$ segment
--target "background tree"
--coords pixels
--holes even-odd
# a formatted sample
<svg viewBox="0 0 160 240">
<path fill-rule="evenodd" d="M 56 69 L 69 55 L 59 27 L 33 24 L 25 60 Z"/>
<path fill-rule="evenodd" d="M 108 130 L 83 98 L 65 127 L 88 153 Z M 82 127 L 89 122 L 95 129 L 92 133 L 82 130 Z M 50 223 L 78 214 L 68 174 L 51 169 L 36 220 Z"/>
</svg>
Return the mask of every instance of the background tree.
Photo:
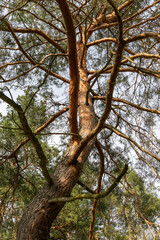
<svg viewBox="0 0 160 240">
<path fill-rule="evenodd" d="M 1 142 L 0 146 L 1 166 L 1 218 L 2 238 L 15 238 L 15 231 L 11 231 L 18 225 L 17 240 L 32 239 L 135 239 L 153 239 L 159 238 L 158 226 L 160 203 L 155 191 L 155 187 L 159 178 L 159 154 L 160 144 L 158 132 L 159 128 L 159 80 L 160 76 L 159 65 L 159 42 L 160 38 L 159 27 L 159 7 L 160 1 L 138 1 L 134 0 L 122 1 L 59 1 L 8 1 L 4 0 L 0 5 L 1 10 L 0 27 L 1 86 L 0 99 L 9 105 L 7 116 L 1 116 Z M 84 229 L 80 235 L 79 229 Z M 91 214 L 87 215 L 91 208 Z M 71 201 L 86 198 L 82 200 Z"/>
</svg>

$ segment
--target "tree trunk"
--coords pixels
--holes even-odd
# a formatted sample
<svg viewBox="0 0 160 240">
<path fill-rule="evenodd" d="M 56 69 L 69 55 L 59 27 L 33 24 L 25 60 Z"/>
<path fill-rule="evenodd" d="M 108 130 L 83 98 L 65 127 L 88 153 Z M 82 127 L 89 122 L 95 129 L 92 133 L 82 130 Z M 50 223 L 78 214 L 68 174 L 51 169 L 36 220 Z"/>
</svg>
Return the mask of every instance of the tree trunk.
<svg viewBox="0 0 160 240">
<path fill-rule="evenodd" d="M 64 205 L 65 203 L 61 202 L 50 204 L 49 205 L 48 200 L 55 197 L 69 196 L 73 188 L 76 183 L 81 171 L 81 164 L 76 164 L 75 166 L 71 165 L 69 167 L 68 162 L 69 157 L 69 147 L 68 153 L 58 165 L 53 175 L 53 180 L 54 184 L 50 185 L 46 184 L 37 196 L 33 200 L 29 205 L 25 211 L 23 215 L 19 225 L 17 239 L 20 240 L 33 240 L 49 239 L 49 232 L 51 225 L 53 221 Z"/>
<path fill-rule="evenodd" d="M 33 200 L 29 205 L 25 211 L 19 224 L 17 238 L 17 240 L 45 240 L 49 239 L 49 233 L 51 225 L 56 217 L 63 207 L 65 203 L 63 202 L 47 203 L 50 199 L 58 197 L 65 197 L 70 196 L 71 192 L 77 181 L 81 173 L 84 164 L 92 148 L 95 141 L 95 138 L 93 138 L 82 151 L 77 160 L 76 164 L 69 164 L 69 160 L 72 156 L 76 147 L 78 146 L 78 140 L 71 141 L 63 158 L 57 166 L 54 172 L 52 177 L 53 181 L 53 185 L 46 184 L 37 196 Z M 79 135 L 83 138 L 89 134 L 91 130 L 95 127 L 97 123 L 91 99 L 89 99 L 89 105 L 86 105 L 86 93 L 88 89 L 87 76 L 86 72 L 85 67 L 79 67 L 80 78 L 79 95 L 79 124 L 80 128 Z"/>
</svg>

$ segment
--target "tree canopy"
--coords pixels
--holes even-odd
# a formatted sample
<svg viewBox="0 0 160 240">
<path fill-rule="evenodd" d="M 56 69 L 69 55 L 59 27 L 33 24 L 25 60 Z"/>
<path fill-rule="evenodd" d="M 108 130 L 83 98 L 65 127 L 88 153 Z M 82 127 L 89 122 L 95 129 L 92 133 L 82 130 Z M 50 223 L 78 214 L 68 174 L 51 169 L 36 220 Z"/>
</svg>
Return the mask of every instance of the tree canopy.
<svg viewBox="0 0 160 240">
<path fill-rule="evenodd" d="M 0 4 L 0 103 L 6 103 L 6 113 L 0 113 L 0 239 L 8 239 L 27 240 L 56 239 L 88 240 L 101 239 L 112 240 L 151 239 L 160 239 L 160 194 L 159 190 L 160 154 L 160 83 L 160 1 L 114 0 L 57 0 L 53 1 L 41 0 L 3 0 Z"/>
</svg>

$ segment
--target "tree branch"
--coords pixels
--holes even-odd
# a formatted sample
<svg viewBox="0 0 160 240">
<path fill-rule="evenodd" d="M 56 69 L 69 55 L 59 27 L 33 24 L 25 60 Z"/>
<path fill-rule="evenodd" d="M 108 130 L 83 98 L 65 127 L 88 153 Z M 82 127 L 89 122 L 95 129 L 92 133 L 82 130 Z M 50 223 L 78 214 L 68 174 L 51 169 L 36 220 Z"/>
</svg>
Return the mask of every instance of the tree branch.
<svg viewBox="0 0 160 240">
<path fill-rule="evenodd" d="M 154 38 L 158 40 L 160 40 L 160 33 L 149 32 L 147 33 L 143 33 L 138 35 L 132 36 L 128 38 L 124 39 L 125 43 L 127 44 L 135 41 L 142 40 L 146 38 L 150 38 L 150 37 Z"/>
<path fill-rule="evenodd" d="M 121 132 L 120 130 L 116 129 L 112 126 L 111 125 L 105 124 L 105 126 L 106 128 L 111 130 L 118 135 L 123 138 L 128 140 L 128 141 L 132 143 L 139 149 L 143 152 L 146 153 L 157 160 L 160 161 L 160 157 L 159 157 L 151 152 L 143 148 L 135 141 L 130 137 Z"/>
<path fill-rule="evenodd" d="M 100 167 L 98 179 L 98 184 L 96 192 L 97 193 L 99 194 L 101 190 L 102 181 L 102 177 L 104 172 L 104 157 L 103 150 L 102 150 L 100 142 L 97 139 L 95 143 L 95 144 L 99 154 L 100 160 Z M 95 220 L 95 214 L 97 203 L 97 199 L 95 199 L 92 206 L 91 215 L 91 222 L 89 232 L 90 232 L 89 235 L 89 240 L 92 240 L 93 235 L 93 231 Z"/>
<path fill-rule="evenodd" d="M 4 20 L 5 25 L 6 23 L 7 28 L 11 33 L 20 50 L 29 61 L 34 65 L 38 64 L 30 57 L 31 56 L 27 54 L 27 53 L 22 46 L 19 40 L 14 31 L 10 25 L 9 22 L 8 22 Z"/>
<path fill-rule="evenodd" d="M 40 127 L 36 129 L 37 130 L 33 133 L 36 134 L 37 134 L 43 130 L 58 117 L 64 113 L 69 110 L 69 107 L 66 107 L 64 108 L 55 114 L 45 123 Z M 21 142 L 11 153 L 6 159 L 12 158 L 18 150 L 30 140 L 30 138 L 27 138 Z"/>
<path fill-rule="evenodd" d="M 160 16 L 160 14 L 157 15 L 153 17 L 149 17 L 151 18 L 145 20 L 141 22 L 131 26 L 125 29 L 124 34 L 128 31 L 133 28 L 135 28 L 144 24 L 150 21 L 152 21 L 159 18 Z"/>
<path fill-rule="evenodd" d="M 54 41 L 51 37 L 41 30 L 32 28 L 15 28 L 9 27 L 11 28 L 6 28 L 1 25 L 0 26 L 0 30 L 2 31 L 6 31 L 18 33 L 29 33 L 38 34 L 38 35 L 43 37 L 45 39 L 56 48 L 62 53 L 66 53 L 66 51 L 58 44 Z M 10 24 L 6 21 L 3 21 L 8 24 L 6 25 Z"/>
<path fill-rule="evenodd" d="M 98 30 L 102 28 L 106 28 L 112 26 L 112 25 L 116 25 L 119 23 L 116 21 L 116 17 L 115 12 L 112 13 L 107 15 L 106 17 L 105 14 L 107 8 L 105 6 L 101 13 L 98 17 L 99 18 L 94 19 L 92 24 L 89 30 L 91 32 Z M 116 8 L 116 10 L 121 11 L 126 7 L 134 2 L 134 0 L 131 0 L 127 1 L 120 6 L 121 7 Z M 112 0 L 110 3 L 111 4 L 113 4 L 115 6 Z"/>
<path fill-rule="evenodd" d="M 66 0 L 60 1 L 62 0 L 56 0 L 61 10 L 64 20 L 67 32 L 68 48 L 69 63 L 70 75 L 70 79 L 69 100 L 69 118 L 70 132 L 73 133 L 78 133 L 77 113 L 78 103 L 79 80 L 78 62 L 77 57 L 76 37 L 75 29 L 72 17 Z M 75 136 L 72 136 L 72 139 L 75 139 Z"/>
<path fill-rule="evenodd" d="M 71 197 L 64 197 L 54 198 L 49 200 L 48 203 L 61 202 L 70 202 L 80 199 L 100 199 L 105 197 L 111 193 L 116 186 L 117 186 L 121 179 L 126 173 L 128 169 L 128 165 L 126 164 L 123 169 L 113 183 L 107 190 L 103 192 L 98 194 L 99 193 L 95 194 L 81 194 Z"/>
<path fill-rule="evenodd" d="M 131 146 L 137 155 L 139 160 L 143 160 L 141 161 L 145 162 L 146 166 L 147 164 L 148 166 L 156 177 L 160 179 L 160 176 L 159 175 L 154 168 L 155 167 L 151 167 L 153 166 L 143 157 L 141 155 L 136 149 L 134 145 L 131 143 L 130 144 Z"/>
<path fill-rule="evenodd" d="M 21 107 L 21 106 L 16 103 L 11 99 L 1 92 L 0 93 L 0 98 L 14 108 L 17 112 L 19 116 L 19 118 L 21 122 L 23 129 L 25 133 L 31 141 L 35 148 L 38 156 L 40 160 L 39 164 L 42 170 L 43 175 L 48 183 L 49 184 L 53 184 L 52 178 L 51 178 L 49 174 L 46 166 L 47 160 L 47 159 L 39 142 L 33 133 L 31 129 L 28 124 L 27 120 L 23 111 Z"/>
<path fill-rule="evenodd" d="M 125 103 L 126 104 L 137 109 L 144 111 L 153 113 L 160 114 L 160 111 L 156 109 L 152 109 L 146 108 L 141 106 L 128 101 L 124 99 L 118 98 L 112 98 L 112 101 Z M 93 96 L 94 99 L 103 100 L 105 100 L 105 97 L 101 96 Z"/>
<path fill-rule="evenodd" d="M 123 26 L 121 17 L 118 9 L 112 0 L 107 0 L 110 5 L 111 5 L 114 10 L 118 23 L 119 27 L 119 42 L 123 42 Z"/>
<path fill-rule="evenodd" d="M 79 180 L 78 179 L 77 184 L 78 184 L 86 190 L 92 194 L 95 194 L 95 191 L 94 191 L 87 186 Z"/>
<path fill-rule="evenodd" d="M 159 4 L 160 0 L 156 0 L 158 1 L 155 1 L 151 4 L 147 6 L 139 11 L 138 11 L 134 14 L 130 16 L 126 19 L 123 21 L 127 22 L 125 21 L 130 21 L 130 20 L 144 12 L 148 9 L 152 7 L 153 6 L 155 6 L 158 2 Z"/>
<path fill-rule="evenodd" d="M 151 109 L 143 107 L 139 105 L 137 105 L 133 103 L 123 99 L 117 98 L 112 98 L 112 101 L 121 102 L 126 104 L 130 106 L 138 109 L 144 111 L 154 113 L 160 114 L 160 111 L 156 109 Z"/>
</svg>

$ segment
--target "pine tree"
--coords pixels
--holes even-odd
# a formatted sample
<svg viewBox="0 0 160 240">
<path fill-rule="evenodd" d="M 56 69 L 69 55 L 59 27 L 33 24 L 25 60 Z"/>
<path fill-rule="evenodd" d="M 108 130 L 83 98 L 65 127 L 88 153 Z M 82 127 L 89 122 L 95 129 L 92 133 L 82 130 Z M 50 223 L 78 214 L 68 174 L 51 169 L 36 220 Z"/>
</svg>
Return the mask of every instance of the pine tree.
<svg viewBox="0 0 160 240">
<path fill-rule="evenodd" d="M 11 239 L 23 240 L 60 239 L 136 239 L 159 238 L 158 226 L 160 202 L 155 187 L 159 178 L 159 154 L 160 144 L 158 132 L 159 128 L 159 81 L 160 76 L 159 65 L 159 42 L 160 38 L 159 27 L 159 7 L 160 1 L 138 1 L 134 0 L 122 1 L 92 1 L 88 0 L 84 1 L 71 0 L 41 1 L 10 1 L 4 0 L 0 5 L 0 50 L 1 65 L 0 82 L 1 86 L 0 95 L 1 101 L 9 104 L 6 116 L 1 116 L 0 137 L 1 205 L 1 218 L 2 240 L 11 235 Z M 83 232 L 78 235 L 81 228 Z"/>
</svg>

